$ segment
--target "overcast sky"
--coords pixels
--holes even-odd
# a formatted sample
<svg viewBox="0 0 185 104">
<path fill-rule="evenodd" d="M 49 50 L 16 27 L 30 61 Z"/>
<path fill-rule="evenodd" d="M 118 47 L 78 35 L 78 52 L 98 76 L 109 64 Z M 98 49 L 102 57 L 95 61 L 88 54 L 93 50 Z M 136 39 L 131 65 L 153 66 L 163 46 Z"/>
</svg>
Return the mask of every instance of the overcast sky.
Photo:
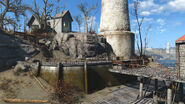
<svg viewBox="0 0 185 104">
<path fill-rule="evenodd" d="M 168 41 L 169 42 L 171 43 L 171 46 L 175 46 L 175 40 L 177 40 L 177 39 L 185 34 L 185 25 L 184 27 L 185 21 L 185 0 L 140 0 L 140 5 L 139 12 L 140 10 L 140 15 L 145 17 L 143 27 L 142 25 L 143 32 L 143 36 L 144 38 L 146 28 L 150 25 L 152 25 L 152 27 L 148 34 L 149 34 L 149 47 L 156 48 L 165 48 Z M 97 31 L 99 28 L 100 19 L 101 11 L 101 0 L 63 0 L 66 5 L 66 9 L 70 10 L 72 16 L 76 15 L 80 15 L 80 13 L 77 7 L 77 5 L 81 3 L 82 2 L 87 2 L 89 6 L 90 5 L 97 3 L 98 3 L 98 13 L 93 18 L 97 24 Z M 135 19 L 133 15 L 131 15 L 131 11 L 133 10 L 133 4 L 134 0 L 129 0 L 129 7 L 130 15 L 131 29 L 134 33 L 136 30 L 136 23 Z M 77 25 L 75 21 L 73 23 L 73 30 L 77 32 Z M 31 5 L 33 0 L 25 0 L 25 3 Z M 42 0 L 37 0 L 37 1 L 40 6 L 40 8 L 43 4 L 41 2 Z M 28 13 L 28 17 L 32 16 L 30 15 L 32 14 Z"/>
</svg>

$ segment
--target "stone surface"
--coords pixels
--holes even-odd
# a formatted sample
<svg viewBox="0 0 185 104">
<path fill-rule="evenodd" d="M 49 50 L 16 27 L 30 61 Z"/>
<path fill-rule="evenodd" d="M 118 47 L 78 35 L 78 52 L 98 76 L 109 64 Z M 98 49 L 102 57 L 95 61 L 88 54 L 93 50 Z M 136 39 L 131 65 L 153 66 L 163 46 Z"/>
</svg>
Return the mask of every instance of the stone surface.
<svg viewBox="0 0 185 104">
<path fill-rule="evenodd" d="M 104 58 L 110 56 L 112 53 L 112 49 L 111 47 L 106 41 L 103 37 L 95 34 L 88 34 L 70 33 L 58 33 L 54 38 L 51 45 L 50 46 L 50 50 L 52 50 L 53 54 L 54 57 L 57 58 L 57 56 L 66 55 L 62 57 L 76 58 L 80 58 L 80 59 L 84 58 L 93 57 Z"/>
<path fill-rule="evenodd" d="M 107 40 L 108 43 L 112 46 L 114 54 L 119 57 L 122 57 L 123 60 L 127 60 L 131 59 L 134 54 L 134 34 L 130 32 L 130 26 L 128 6 L 128 0 L 102 0 L 101 19 L 100 28 L 100 32 L 99 34 L 104 36 Z"/>
<path fill-rule="evenodd" d="M 0 38 L 1 36 L 0 41 L 0 60 L 4 60 L 2 61 L 0 61 L 0 68 L 9 66 L 17 64 L 16 63 L 16 61 L 24 60 L 26 56 L 27 57 L 31 57 L 35 54 L 37 53 L 36 48 L 31 45 L 17 38 L 16 38 L 13 36 L 2 33 L 0 33 Z"/>
<path fill-rule="evenodd" d="M 101 16 L 100 31 L 100 32 L 109 31 L 130 31 L 129 12 L 128 14 L 128 0 L 102 0 Z"/>
</svg>

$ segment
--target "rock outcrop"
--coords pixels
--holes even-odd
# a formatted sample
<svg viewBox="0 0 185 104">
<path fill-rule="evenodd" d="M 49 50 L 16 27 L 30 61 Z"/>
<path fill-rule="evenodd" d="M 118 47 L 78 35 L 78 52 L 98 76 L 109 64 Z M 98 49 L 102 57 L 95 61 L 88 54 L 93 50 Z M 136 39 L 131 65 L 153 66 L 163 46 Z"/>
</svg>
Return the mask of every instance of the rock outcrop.
<svg viewBox="0 0 185 104">
<path fill-rule="evenodd" d="M 26 56 L 27 57 L 30 57 L 37 53 L 36 49 L 31 45 L 27 43 L 20 39 L 16 38 L 15 37 L 4 33 L 0 33 L 0 68 L 5 67 L 12 66 L 10 65 L 15 65 L 16 63 L 16 61 L 24 60 Z"/>
<path fill-rule="evenodd" d="M 112 55 L 112 49 L 110 45 L 106 42 L 106 39 L 101 36 L 94 34 L 88 34 L 70 33 L 60 33 L 55 36 L 50 46 L 50 50 L 52 50 L 54 58 L 64 58 L 64 56 L 69 58 L 76 59 L 76 58 L 80 59 L 92 57 L 103 58 L 107 57 Z"/>
</svg>

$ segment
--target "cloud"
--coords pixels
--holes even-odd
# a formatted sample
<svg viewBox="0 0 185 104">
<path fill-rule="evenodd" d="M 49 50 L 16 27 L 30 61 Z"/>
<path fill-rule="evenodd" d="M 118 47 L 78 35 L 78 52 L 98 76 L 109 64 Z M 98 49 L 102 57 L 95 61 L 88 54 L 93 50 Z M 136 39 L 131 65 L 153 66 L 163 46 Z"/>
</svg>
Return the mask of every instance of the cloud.
<svg viewBox="0 0 185 104">
<path fill-rule="evenodd" d="M 160 26 L 157 26 L 157 31 L 158 29 L 160 33 L 162 33 L 166 31 L 165 27 L 164 27 L 166 23 L 164 19 L 159 18 L 158 20 L 157 18 L 157 24 Z"/>
<path fill-rule="evenodd" d="M 144 11 L 140 13 L 142 16 L 149 16 L 151 13 L 148 11 Z"/>
<path fill-rule="evenodd" d="M 157 19 L 157 23 L 161 24 L 159 25 L 161 26 L 165 25 L 165 21 L 162 19 Z"/>
<path fill-rule="evenodd" d="M 170 14 L 168 13 L 181 12 L 185 12 L 185 0 L 160 0 L 157 2 L 154 0 L 142 0 L 144 1 L 140 1 L 139 12 L 140 10 L 140 15 L 145 16 L 155 15 L 162 14 L 162 13 L 165 14 L 165 11 L 169 11 L 166 13 Z M 130 4 L 130 8 L 131 7 L 133 8 L 134 6 L 133 5 L 135 4 Z"/>
<path fill-rule="evenodd" d="M 181 11 L 179 12 L 185 11 L 185 0 L 175 0 L 168 2 L 168 8 L 173 11 Z"/>
<path fill-rule="evenodd" d="M 141 9 L 146 9 L 144 10 L 152 8 L 156 8 L 160 5 L 155 4 L 154 1 L 155 0 L 147 0 L 145 1 L 140 1 L 140 5 Z"/>
</svg>

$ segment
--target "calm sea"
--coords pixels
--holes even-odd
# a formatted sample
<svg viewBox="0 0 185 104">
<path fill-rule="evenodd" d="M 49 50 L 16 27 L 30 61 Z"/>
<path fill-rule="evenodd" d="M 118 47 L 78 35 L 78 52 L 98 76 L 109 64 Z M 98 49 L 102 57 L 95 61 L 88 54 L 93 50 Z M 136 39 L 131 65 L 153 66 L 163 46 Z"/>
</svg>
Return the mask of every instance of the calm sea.
<svg viewBox="0 0 185 104">
<path fill-rule="evenodd" d="M 155 60 L 155 61 L 160 63 L 164 66 L 173 67 L 175 67 L 176 63 L 176 60 Z"/>
</svg>

